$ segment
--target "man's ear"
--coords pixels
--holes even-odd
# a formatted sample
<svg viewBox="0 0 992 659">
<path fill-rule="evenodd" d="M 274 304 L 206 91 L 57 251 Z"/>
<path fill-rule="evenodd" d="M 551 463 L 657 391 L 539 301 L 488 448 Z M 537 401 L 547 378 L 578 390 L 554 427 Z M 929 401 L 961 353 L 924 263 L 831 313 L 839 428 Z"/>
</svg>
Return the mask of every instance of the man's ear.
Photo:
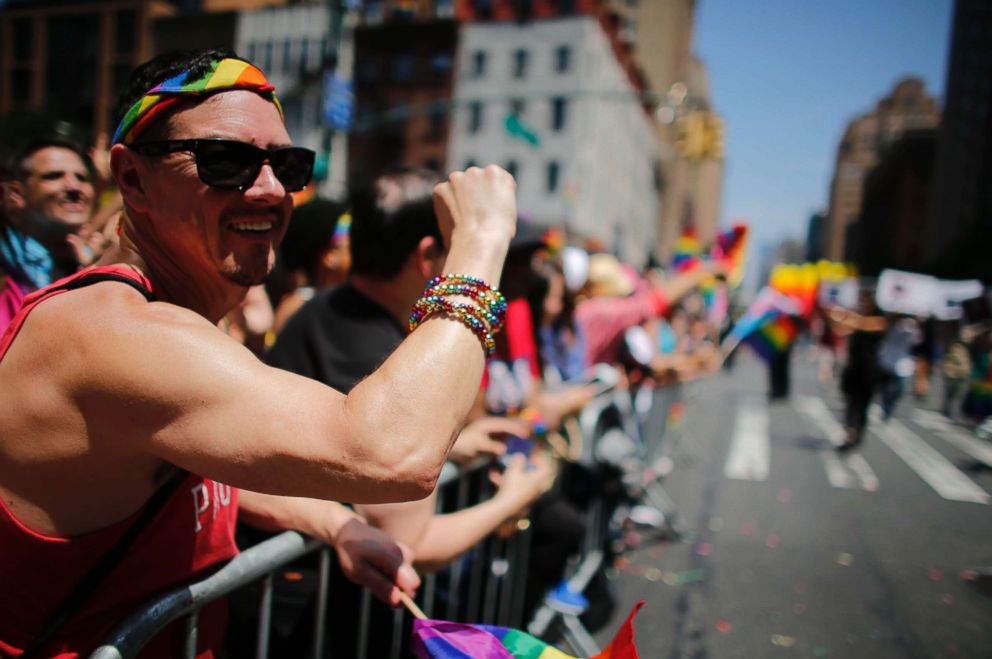
<svg viewBox="0 0 992 659">
<path fill-rule="evenodd" d="M 416 264 L 418 273 L 424 277 L 429 279 L 434 275 L 437 268 L 437 260 L 443 257 L 444 253 L 437 241 L 433 236 L 425 236 L 419 242 L 413 254 Z"/>
<path fill-rule="evenodd" d="M 110 157 L 111 171 L 122 196 L 130 207 L 140 212 L 147 212 L 149 205 L 143 186 L 138 158 L 138 154 L 122 144 L 115 144 L 110 151 Z"/>
<path fill-rule="evenodd" d="M 19 211 L 23 211 L 27 205 L 23 182 L 15 180 L 11 180 L 3 184 L 5 191 L 7 197 L 14 208 Z"/>
</svg>

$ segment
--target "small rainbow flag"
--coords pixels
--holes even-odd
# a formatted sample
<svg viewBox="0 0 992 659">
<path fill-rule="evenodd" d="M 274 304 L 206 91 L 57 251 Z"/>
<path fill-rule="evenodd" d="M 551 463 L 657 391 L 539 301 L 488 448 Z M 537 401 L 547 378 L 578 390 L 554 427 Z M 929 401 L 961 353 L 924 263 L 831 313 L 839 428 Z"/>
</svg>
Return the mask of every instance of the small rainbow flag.
<svg viewBox="0 0 992 659">
<path fill-rule="evenodd" d="M 729 271 L 727 279 L 730 286 L 736 289 L 742 283 L 745 272 L 746 262 L 746 254 L 749 231 L 748 225 L 739 222 L 726 231 L 719 233 L 716 238 L 710 254 L 712 258 L 726 263 Z"/>
<path fill-rule="evenodd" d="M 485 625 L 477 625 L 426 619 L 414 621 L 411 650 L 418 659 L 579 659 L 563 652 L 527 633 L 509 628 Z M 640 601 L 634 608 L 608 647 L 590 659 L 639 659 L 634 640 L 633 620 L 644 602 Z"/>
<path fill-rule="evenodd" d="M 683 232 L 681 236 L 676 239 L 673 251 L 672 265 L 676 272 L 683 273 L 692 271 L 699 267 L 702 263 L 701 256 L 703 251 L 702 246 L 694 229 L 688 226 Z"/>
<path fill-rule="evenodd" d="M 745 338 L 745 342 L 761 357 L 767 361 L 771 361 L 775 357 L 785 352 L 794 340 L 798 332 L 796 321 L 789 315 L 778 313 Z"/>
</svg>

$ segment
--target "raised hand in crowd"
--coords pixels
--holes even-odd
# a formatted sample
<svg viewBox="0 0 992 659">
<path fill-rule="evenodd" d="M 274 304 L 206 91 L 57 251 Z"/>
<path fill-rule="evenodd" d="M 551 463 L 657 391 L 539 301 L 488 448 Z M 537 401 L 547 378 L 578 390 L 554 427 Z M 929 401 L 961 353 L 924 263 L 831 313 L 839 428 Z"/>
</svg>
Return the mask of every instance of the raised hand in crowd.
<svg viewBox="0 0 992 659">
<path fill-rule="evenodd" d="M 472 167 L 463 172 L 452 172 L 447 180 L 434 187 L 435 210 L 439 227 L 446 246 L 450 249 L 445 272 L 463 272 L 475 263 L 488 265 L 487 272 L 475 273 L 487 281 L 498 281 L 502 270 L 506 247 L 516 231 L 516 185 L 511 175 L 498 166 L 491 165 L 484 168 Z M 479 255 L 491 257 L 480 260 Z"/>
<path fill-rule="evenodd" d="M 469 423 L 463 428 L 449 453 L 449 460 L 461 464 L 468 464 L 481 457 L 498 457 L 504 454 L 506 450 L 505 439 L 512 435 L 524 437 L 531 433 L 530 424 L 523 420 L 492 416 L 485 416 Z"/>
<path fill-rule="evenodd" d="M 113 176 L 111 167 L 110 144 L 108 136 L 105 132 L 101 132 L 98 136 L 93 146 L 88 149 L 87 154 L 93 166 L 94 171 L 96 175 L 95 187 L 98 194 L 110 184 Z"/>
</svg>

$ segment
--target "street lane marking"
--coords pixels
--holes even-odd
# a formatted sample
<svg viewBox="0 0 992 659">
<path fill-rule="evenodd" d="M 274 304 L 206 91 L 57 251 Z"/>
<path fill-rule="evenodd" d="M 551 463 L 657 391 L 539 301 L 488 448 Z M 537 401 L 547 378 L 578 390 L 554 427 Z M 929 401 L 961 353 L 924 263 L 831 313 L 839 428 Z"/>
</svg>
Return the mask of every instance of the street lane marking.
<svg viewBox="0 0 992 659">
<path fill-rule="evenodd" d="M 992 445 L 966 433 L 957 427 L 941 414 L 928 410 L 915 409 L 912 417 L 913 421 L 934 433 L 958 449 L 974 458 L 981 463 L 987 466 L 992 466 Z"/>
<path fill-rule="evenodd" d="M 871 430 L 913 470 L 943 498 L 948 500 L 979 503 L 988 505 L 992 499 L 989 494 L 969 479 L 941 454 L 894 417 L 887 422 L 881 420 L 881 410 L 874 404 L 871 410 L 872 425 Z"/>
<path fill-rule="evenodd" d="M 742 401 L 742 406 L 737 415 L 731 447 L 723 473 L 728 478 L 740 480 L 765 481 L 768 476 L 770 459 L 768 409 L 760 399 L 749 399 Z"/>
<path fill-rule="evenodd" d="M 824 466 L 828 480 L 833 487 L 844 489 L 861 489 L 867 491 L 876 491 L 879 486 L 879 480 L 865 459 L 859 454 L 848 454 L 840 457 L 830 448 L 820 449 L 819 454 Z M 819 426 L 834 447 L 840 446 L 845 440 L 847 434 L 821 398 L 810 396 L 798 396 L 794 402 L 797 410 Z"/>
<path fill-rule="evenodd" d="M 877 491 L 879 486 L 879 480 L 865 459 L 857 453 L 845 455 L 844 460 L 847 465 L 857 476 L 862 489 L 869 491 Z"/>
<path fill-rule="evenodd" d="M 854 476 L 850 471 L 845 468 L 836 454 L 830 449 L 820 449 L 819 455 L 824 464 L 828 480 L 833 487 L 843 489 L 856 489 L 857 487 Z"/>
</svg>

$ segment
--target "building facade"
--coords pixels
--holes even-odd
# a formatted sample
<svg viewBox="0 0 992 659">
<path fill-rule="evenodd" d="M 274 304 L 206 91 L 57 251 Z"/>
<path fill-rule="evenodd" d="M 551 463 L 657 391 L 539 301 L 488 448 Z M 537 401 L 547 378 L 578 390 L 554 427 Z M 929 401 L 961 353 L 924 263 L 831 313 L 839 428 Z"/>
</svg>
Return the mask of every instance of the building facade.
<svg viewBox="0 0 992 659">
<path fill-rule="evenodd" d="M 8 0 L 0 11 L 0 116 L 41 114 L 53 121 L 69 122 L 81 133 L 80 137 L 91 140 L 101 133 L 112 133 L 115 128 L 114 103 L 134 67 L 150 56 L 152 24 L 156 18 L 177 13 L 177 4 L 163 0 Z"/>
<path fill-rule="evenodd" d="M 849 228 L 859 217 L 862 206 L 864 181 L 869 172 L 878 164 L 885 150 L 909 130 L 936 128 L 940 120 L 940 113 L 935 99 L 927 94 L 922 81 L 916 78 L 906 78 L 897 83 L 891 94 L 878 102 L 874 111 L 861 116 L 848 124 L 838 148 L 830 194 L 829 210 L 823 226 L 824 234 L 822 242 L 825 258 L 838 261 L 846 257 L 845 243 Z"/>
<path fill-rule="evenodd" d="M 695 113 L 708 114 L 710 126 L 718 122 L 712 102 L 705 63 L 692 53 L 696 0 L 611 0 L 610 7 L 619 15 L 621 35 L 641 69 L 645 86 L 659 103 L 656 128 L 661 146 L 661 176 L 663 185 L 657 236 L 656 253 L 667 263 L 675 241 L 685 229 L 692 228 L 703 243 L 710 243 L 715 236 L 720 219 L 724 164 L 722 156 L 688 157 L 680 146 L 680 117 Z"/>
<path fill-rule="evenodd" d="M 632 83 L 629 69 L 615 55 L 614 44 L 597 16 L 570 16 L 523 23 L 470 22 L 462 25 L 456 60 L 454 117 L 448 142 L 448 164 L 451 169 L 496 163 L 510 171 L 518 181 L 518 209 L 523 219 L 544 226 L 563 226 L 572 240 L 595 239 L 614 248 L 622 257 L 643 264 L 656 241 L 656 219 L 659 213 L 658 144 L 652 120 L 641 102 L 640 90 Z"/>
<path fill-rule="evenodd" d="M 988 256 L 987 246 L 992 240 L 992 103 L 992 5 L 984 0 L 957 0 L 955 6 L 945 96 L 945 108 L 938 139 L 936 171 L 931 199 L 927 258 L 946 276 L 962 277 L 980 276 L 992 282 L 992 260 Z"/>
<path fill-rule="evenodd" d="M 856 264 L 861 275 L 876 276 L 885 268 L 924 272 L 929 270 L 926 257 L 929 198 L 935 154 L 936 132 L 933 128 L 907 131 L 884 151 L 879 162 L 868 174 L 863 185 L 862 205 L 858 221 L 848 226 L 845 242 L 845 260 Z"/>
</svg>

